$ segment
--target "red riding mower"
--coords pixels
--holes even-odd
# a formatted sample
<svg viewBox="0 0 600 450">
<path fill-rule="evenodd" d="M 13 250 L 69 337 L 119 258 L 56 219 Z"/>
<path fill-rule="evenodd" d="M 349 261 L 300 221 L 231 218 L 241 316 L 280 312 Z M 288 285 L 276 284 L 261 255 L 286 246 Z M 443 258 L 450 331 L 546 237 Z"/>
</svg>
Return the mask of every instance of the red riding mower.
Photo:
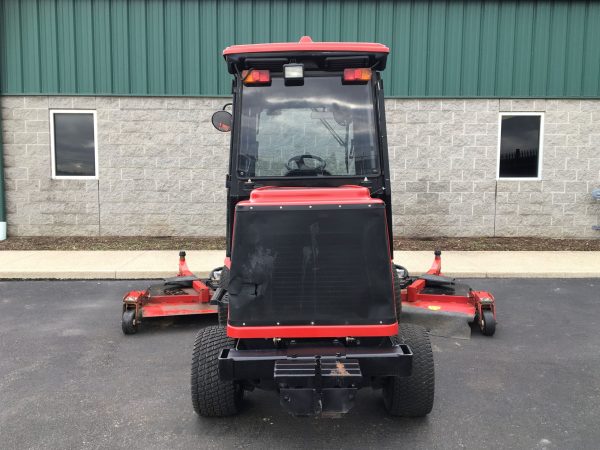
<svg viewBox="0 0 600 450">
<path fill-rule="evenodd" d="M 194 410 L 202 416 L 225 416 L 238 413 L 244 393 L 256 388 L 272 390 L 278 394 L 282 407 L 294 415 L 343 414 L 351 409 L 358 389 L 368 386 L 382 390 L 386 411 L 397 416 L 424 416 L 432 410 L 434 394 L 434 362 L 427 329 L 411 323 L 398 324 L 415 309 L 439 316 L 460 314 L 467 321 L 478 320 L 485 335 L 493 333 L 495 322 L 494 298 L 488 293 L 475 291 L 441 275 L 441 256 L 436 253 L 434 265 L 427 275 L 411 278 L 402 267 L 393 265 L 392 209 L 383 88 L 380 72 L 385 68 L 389 48 L 377 43 L 316 43 L 306 36 L 297 43 L 231 46 L 223 53 L 233 80 L 232 114 L 222 109 L 213 115 L 213 124 L 221 131 L 231 131 L 229 172 L 226 178 L 227 196 L 227 244 L 225 266 L 206 281 L 191 279 L 187 270 L 179 270 L 185 286 L 175 295 L 165 295 L 165 286 L 172 286 L 176 279 L 142 293 L 129 293 L 123 302 L 129 323 L 154 314 L 177 310 L 177 298 L 188 306 L 192 296 L 198 308 L 218 308 L 220 325 L 205 327 L 197 334 L 192 357 L 191 391 Z"/>
</svg>

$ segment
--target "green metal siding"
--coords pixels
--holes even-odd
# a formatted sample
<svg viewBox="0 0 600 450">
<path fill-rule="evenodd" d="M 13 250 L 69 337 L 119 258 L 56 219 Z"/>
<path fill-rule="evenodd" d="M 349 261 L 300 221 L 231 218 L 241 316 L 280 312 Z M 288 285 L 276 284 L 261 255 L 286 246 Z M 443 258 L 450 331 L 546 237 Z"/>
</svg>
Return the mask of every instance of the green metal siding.
<svg viewBox="0 0 600 450">
<path fill-rule="evenodd" d="M 0 6 L 1 20 L 0 89 L 3 94 L 104 94 L 127 95 L 228 95 L 231 81 L 220 56 L 222 49 L 231 44 L 258 42 L 296 41 L 306 33 L 316 40 L 379 41 L 391 47 L 389 68 L 384 74 L 388 96 L 404 97 L 600 97 L 600 1 L 498 1 L 286 0 L 4 0 Z"/>
</svg>

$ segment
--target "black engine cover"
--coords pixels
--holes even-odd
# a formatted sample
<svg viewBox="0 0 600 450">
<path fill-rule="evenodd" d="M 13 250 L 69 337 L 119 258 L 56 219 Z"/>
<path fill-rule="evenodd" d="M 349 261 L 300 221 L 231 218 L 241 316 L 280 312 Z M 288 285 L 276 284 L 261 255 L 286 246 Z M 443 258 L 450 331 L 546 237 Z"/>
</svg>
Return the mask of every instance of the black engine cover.
<svg viewBox="0 0 600 450">
<path fill-rule="evenodd" d="M 384 204 L 344 205 L 257 206 L 252 207 L 238 205 L 236 209 L 229 289 L 229 324 L 236 326 L 311 325 L 373 325 L 394 323 L 395 318 L 390 257 Z"/>
</svg>

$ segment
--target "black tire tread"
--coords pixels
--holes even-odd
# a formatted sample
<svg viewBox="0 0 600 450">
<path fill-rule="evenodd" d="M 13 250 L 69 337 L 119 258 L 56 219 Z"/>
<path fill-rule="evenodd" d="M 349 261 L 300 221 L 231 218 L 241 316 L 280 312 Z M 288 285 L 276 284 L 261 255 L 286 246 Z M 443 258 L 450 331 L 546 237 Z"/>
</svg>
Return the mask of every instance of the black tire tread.
<svg viewBox="0 0 600 450">
<path fill-rule="evenodd" d="M 496 327 L 496 322 L 494 318 L 492 310 L 484 310 L 483 312 L 484 326 L 482 327 L 480 321 L 480 329 L 483 335 L 488 336 L 494 336 Z"/>
<path fill-rule="evenodd" d="M 219 287 L 224 289 L 227 290 L 228 288 L 230 277 L 230 269 L 225 266 L 224 265 L 221 271 L 221 274 L 219 282 Z"/>
<path fill-rule="evenodd" d="M 135 316 L 135 309 L 126 309 L 122 314 L 122 320 L 121 324 L 122 326 L 122 330 L 125 335 L 129 335 L 137 333 L 137 324 L 134 324 Z"/>
<path fill-rule="evenodd" d="M 391 415 L 407 417 L 422 417 L 430 413 L 433 407 L 435 379 L 433 355 L 428 332 L 423 327 L 412 324 L 403 323 L 400 327 L 399 342 L 408 344 L 413 353 L 412 375 L 408 377 L 394 377 L 389 380 L 383 391 L 386 409 Z"/>
<path fill-rule="evenodd" d="M 229 296 L 227 292 L 226 292 L 218 304 L 218 324 L 224 327 L 227 325 L 228 311 Z M 227 291 L 229 283 L 230 277 L 230 272 L 229 267 L 223 266 L 219 283 L 219 287 Z"/>
<path fill-rule="evenodd" d="M 243 393 L 241 387 L 233 382 L 223 381 L 219 378 L 218 363 L 218 357 L 222 349 L 234 346 L 234 341 L 226 336 L 225 329 L 219 326 L 208 326 L 198 332 L 194 345 L 191 372 L 191 394 L 194 411 L 201 416 L 212 417 L 221 417 L 233 415 L 238 412 Z"/>
<path fill-rule="evenodd" d="M 218 303 L 218 324 L 223 327 L 227 327 L 228 313 L 229 294 L 226 292 Z"/>
</svg>

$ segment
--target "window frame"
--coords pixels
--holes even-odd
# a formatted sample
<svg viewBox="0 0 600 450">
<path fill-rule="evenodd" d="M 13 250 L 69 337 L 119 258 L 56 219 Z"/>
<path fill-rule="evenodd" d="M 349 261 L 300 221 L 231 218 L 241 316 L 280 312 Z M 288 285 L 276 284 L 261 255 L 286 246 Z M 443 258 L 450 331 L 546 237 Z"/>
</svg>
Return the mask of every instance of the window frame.
<svg viewBox="0 0 600 450">
<path fill-rule="evenodd" d="M 544 121 L 544 112 L 529 112 L 509 111 L 499 112 L 498 125 L 498 138 L 497 157 L 496 180 L 499 181 L 505 180 L 524 181 L 542 181 L 543 155 Z M 501 149 L 502 127 L 502 118 L 505 116 L 540 116 L 539 145 L 537 175 L 536 177 L 501 177 L 500 174 Z"/>
<path fill-rule="evenodd" d="M 98 180 L 98 150 L 97 127 L 97 114 L 96 110 L 72 109 L 50 109 L 50 137 L 51 159 L 51 178 L 57 180 L 61 180 L 65 179 L 70 180 Z M 56 175 L 56 168 L 55 129 L 54 118 L 55 114 L 92 114 L 93 119 L 94 141 L 94 176 L 86 175 Z"/>
</svg>

